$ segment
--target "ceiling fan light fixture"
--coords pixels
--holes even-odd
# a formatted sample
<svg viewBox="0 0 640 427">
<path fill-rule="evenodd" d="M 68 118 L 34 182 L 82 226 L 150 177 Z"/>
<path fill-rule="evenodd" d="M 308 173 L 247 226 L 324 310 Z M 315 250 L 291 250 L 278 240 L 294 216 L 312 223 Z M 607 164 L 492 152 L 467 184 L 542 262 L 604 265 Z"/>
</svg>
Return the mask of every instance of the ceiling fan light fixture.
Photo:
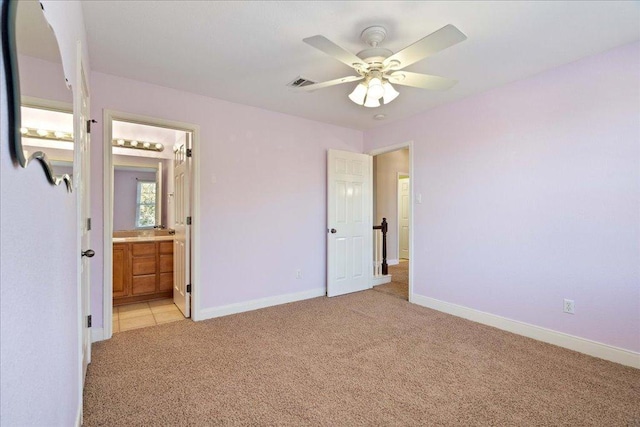
<svg viewBox="0 0 640 427">
<path fill-rule="evenodd" d="M 389 82 L 384 82 L 382 86 L 383 86 L 384 90 L 383 100 L 384 104 L 388 104 L 389 103 L 398 97 L 399 93 L 393 87 Z"/>
<path fill-rule="evenodd" d="M 363 105 L 365 100 L 365 97 L 367 93 L 367 86 L 363 83 L 359 83 L 354 89 L 350 95 L 349 96 L 350 99 L 355 103 L 359 105 Z"/>
<path fill-rule="evenodd" d="M 368 84 L 367 99 L 371 98 L 375 98 L 377 100 L 383 97 L 385 90 L 380 79 L 378 77 L 374 77 L 369 80 Z"/>
<path fill-rule="evenodd" d="M 368 96 L 366 97 L 366 101 L 364 104 L 365 107 L 372 108 L 379 107 L 380 105 L 379 99 Z"/>
</svg>

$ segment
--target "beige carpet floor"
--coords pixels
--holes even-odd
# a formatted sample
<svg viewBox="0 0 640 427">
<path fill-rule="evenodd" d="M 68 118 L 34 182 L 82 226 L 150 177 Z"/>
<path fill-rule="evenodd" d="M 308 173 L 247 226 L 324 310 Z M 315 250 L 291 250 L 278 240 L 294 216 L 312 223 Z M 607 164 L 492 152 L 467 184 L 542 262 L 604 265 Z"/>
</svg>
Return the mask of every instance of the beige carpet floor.
<svg viewBox="0 0 640 427">
<path fill-rule="evenodd" d="M 386 426 L 444 425 L 547 426 L 637 426 L 640 422 L 640 371 L 512 334 L 418 306 L 381 292 L 371 290 L 333 298 L 318 298 L 200 322 L 185 321 L 118 333 L 111 340 L 94 344 L 84 392 L 84 421 L 87 426 L 325 425 L 330 426 L 377 425 Z"/>
<path fill-rule="evenodd" d="M 408 300 L 408 275 L 409 261 L 400 261 L 400 263 L 388 267 L 388 272 L 392 277 L 392 281 L 389 283 L 373 287 L 374 290 L 398 297 L 405 300 Z"/>
</svg>

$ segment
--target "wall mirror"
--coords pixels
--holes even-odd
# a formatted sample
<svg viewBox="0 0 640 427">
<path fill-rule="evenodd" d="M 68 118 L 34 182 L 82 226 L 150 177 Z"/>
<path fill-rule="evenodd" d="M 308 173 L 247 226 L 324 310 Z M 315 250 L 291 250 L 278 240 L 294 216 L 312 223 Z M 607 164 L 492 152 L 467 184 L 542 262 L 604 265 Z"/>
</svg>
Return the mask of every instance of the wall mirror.
<svg viewBox="0 0 640 427">
<path fill-rule="evenodd" d="M 163 187 L 162 183 L 163 161 L 150 162 L 133 165 L 127 165 L 126 159 L 117 158 L 114 167 L 114 198 L 113 229 L 117 231 L 124 231 L 160 227 L 164 225 L 163 216 Z M 135 159 L 138 163 L 142 159 Z"/>
<path fill-rule="evenodd" d="M 25 168 L 35 160 L 40 163 L 49 182 L 57 186 L 64 181 L 68 190 L 72 189 L 71 174 L 64 172 L 69 168 L 54 168 L 52 162 L 72 162 L 74 145 L 73 132 L 73 95 L 65 80 L 60 52 L 55 34 L 48 24 L 39 2 L 34 0 L 3 1 L 3 5 L 3 50 L 5 57 L 9 113 L 10 151 L 14 163 Z"/>
<path fill-rule="evenodd" d="M 112 183 L 113 187 L 112 212 L 113 232 L 128 232 L 156 228 L 164 228 L 173 223 L 173 148 L 175 144 L 184 133 L 173 130 L 138 123 L 113 120 L 111 124 L 112 134 Z"/>
</svg>

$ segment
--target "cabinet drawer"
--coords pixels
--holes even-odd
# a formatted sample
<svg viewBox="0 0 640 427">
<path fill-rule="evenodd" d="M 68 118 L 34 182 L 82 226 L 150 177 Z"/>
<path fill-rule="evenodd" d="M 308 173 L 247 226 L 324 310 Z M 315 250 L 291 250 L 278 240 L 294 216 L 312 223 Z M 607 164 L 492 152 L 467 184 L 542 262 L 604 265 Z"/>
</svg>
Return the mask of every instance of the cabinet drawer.
<svg viewBox="0 0 640 427">
<path fill-rule="evenodd" d="M 132 259 L 132 272 L 133 276 L 152 274 L 156 274 L 156 259 L 154 255 L 149 257 L 138 257 Z"/>
<path fill-rule="evenodd" d="M 159 250 L 160 254 L 173 254 L 173 248 L 174 242 L 172 241 L 163 241 L 159 242 Z"/>
<path fill-rule="evenodd" d="M 139 276 L 132 278 L 132 295 L 138 295 L 143 294 L 152 293 L 156 292 L 156 276 L 154 273 L 153 275 Z"/>
<path fill-rule="evenodd" d="M 155 255 L 156 250 L 156 246 L 155 241 L 151 243 L 132 243 L 132 253 L 134 257 L 139 256 L 146 256 Z"/>
</svg>

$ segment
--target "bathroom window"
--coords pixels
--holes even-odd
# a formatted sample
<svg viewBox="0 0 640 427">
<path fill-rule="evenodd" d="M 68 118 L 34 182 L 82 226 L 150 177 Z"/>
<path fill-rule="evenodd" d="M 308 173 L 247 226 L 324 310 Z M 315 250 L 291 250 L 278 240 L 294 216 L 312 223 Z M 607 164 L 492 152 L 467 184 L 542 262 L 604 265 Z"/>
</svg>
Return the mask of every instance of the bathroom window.
<svg viewBox="0 0 640 427">
<path fill-rule="evenodd" d="M 137 181 L 137 188 L 136 213 L 136 228 L 150 228 L 156 226 L 156 183 L 153 181 Z"/>
</svg>

